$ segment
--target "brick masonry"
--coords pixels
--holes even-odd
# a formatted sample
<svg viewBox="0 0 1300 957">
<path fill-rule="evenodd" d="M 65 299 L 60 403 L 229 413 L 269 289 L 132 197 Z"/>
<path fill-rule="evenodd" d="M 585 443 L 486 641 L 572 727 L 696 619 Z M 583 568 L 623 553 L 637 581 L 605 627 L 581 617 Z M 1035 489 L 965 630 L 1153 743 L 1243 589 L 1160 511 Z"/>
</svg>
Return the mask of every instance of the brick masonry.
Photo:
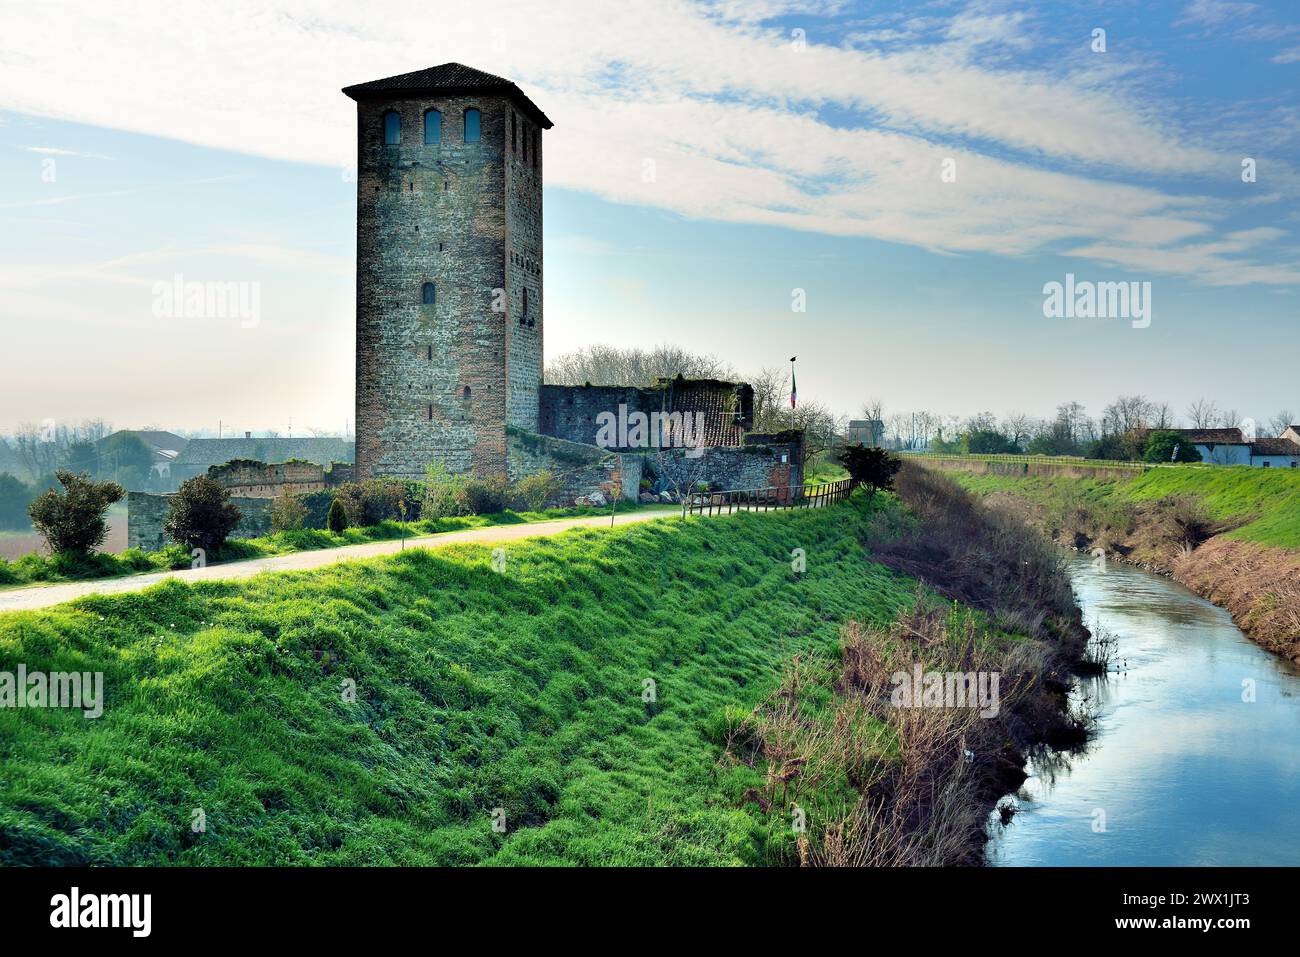
<svg viewBox="0 0 1300 957">
<path fill-rule="evenodd" d="M 441 462 L 454 473 L 499 474 L 507 470 L 505 426 L 536 429 L 543 350 L 541 131 L 509 97 L 488 95 L 410 96 L 379 94 L 358 99 L 357 390 L 357 476 L 422 478 L 429 462 Z M 395 109 L 401 117 L 401 144 L 384 145 L 384 114 Z M 430 109 L 441 113 L 441 142 L 424 144 L 424 117 Z M 465 112 L 480 110 L 481 141 L 465 143 Z M 434 304 L 421 302 L 425 282 L 437 288 Z M 526 136 L 530 145 L 526 164 L 522 147 Z"/>
<path fill-rule="evenodd" d="M 127 498 L 128 512 L 127 547 L 151 552 L 165 548 L 170 542 L 162 528 L 176 494 L 155 494 L 129 491 Z M 232 534 L 231 538 L 253 538 L 268 534 L 271 527 L 270 515 L 273 498 L 263 497 L 233 497 L 229 500 L 241 509 L 241 521 Z"/>
</svg>

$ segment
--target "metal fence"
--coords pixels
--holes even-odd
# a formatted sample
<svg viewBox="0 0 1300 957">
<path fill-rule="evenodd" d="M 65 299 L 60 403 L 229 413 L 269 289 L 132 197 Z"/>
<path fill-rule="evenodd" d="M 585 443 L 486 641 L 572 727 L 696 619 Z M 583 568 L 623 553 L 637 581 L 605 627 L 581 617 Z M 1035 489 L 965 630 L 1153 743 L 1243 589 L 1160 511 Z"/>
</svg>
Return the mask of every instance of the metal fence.
<svg viewBox="0 0 1300 957">
<path fill-rule="evenodd" d="M 683 503 L 683 515 L 699 515 L 730 514 L 737 511 L 762 511 L 775 509 L 816 508 L 846 499 L 858 483 L 850 478 L 832 483 L 825 483 L 799 487 L 782 486 L 713 492 L 690 492 Z"/>
</svg>

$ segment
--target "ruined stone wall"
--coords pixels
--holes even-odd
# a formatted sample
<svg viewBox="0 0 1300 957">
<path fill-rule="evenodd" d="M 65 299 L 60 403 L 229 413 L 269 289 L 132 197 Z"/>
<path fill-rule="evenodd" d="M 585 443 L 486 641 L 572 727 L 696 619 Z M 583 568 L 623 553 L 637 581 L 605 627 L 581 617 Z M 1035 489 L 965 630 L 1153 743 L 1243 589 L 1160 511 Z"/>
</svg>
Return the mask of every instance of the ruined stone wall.
<svg viewBox="0 0 1300 957">
<path fill-rule="evenodd" d="M 508 433 L 509 476 L 512 481 L 545 470 L 553 471 L 563 482 L 563 491 L 557 501 L 549 504 L 572 504 L 576 498 L 598 490 L 608 498 L 615 492 L 625 499 L 635 500 L 643 473 L 643 456 L 632 453 L 621 455 L 594 447 L 512 428 Z"/>
<path fill-rule="evenodd" d="M 621 405 L 626 406 L 628 415 L 637 412 L 647 415 L 667 412 L 696 416 L 702 427 L 698 444 L 709 446 L 740 446 L 743 441 L 744 428 L 752 422 L 752 389 L 747 385 L 711 380 L 662 381 L 651 388 L 623 386 L 575 386 L 545 385 L 541 387 L 538 432 L 592 445 L 597 441 L 597 417 L 604 411 L 618 416 Z M 746 406 L 742 396 L 748 401 L 747 411 L 751 419 L 746 420 Z"/>
<path fill-rule="evenodd" d="M 501 291 L 507 288 L 505 149 L 512 106 L 505 98 L 477 95 L 391 99 L 378 94 L 358 102 L 357 436 L 356 477 L 422 477 L 429 462 L 440 461 L 453 472 L 502 473 L 506 470 L 508 308 Z M 464 142 L 464 112 L 471 107 L 481 110 L 481 140 L 475 144 Z M 401 144 L 384 145 L 383 116 L 391 108 L 401 116 Z M 424 115 L 431 108 L 442 114 L 440 144 L 424 145 Z M 422 288 L 427 281 L 436 284 L 435 303 L 422 304 Z"/>
<path fill-rule="evenodd" d="M 128 514 L 127 523 L 127 547 L 150 551 L 159 551 L 171 543 L 162 529 L 172 502 L 177 495 L 129 492 L 127 498 Z M 274 499 L 265 497 L 232 497 L 229 501 L 242 511 L 241 521 L 232 534 L 231 538 L 253 538 L 269 534 L 271 527 L 271 509 Z"/>
<path fill-rule="evenodd" d="M 293 493 L 303 493 L 321 490 L 327 487 L 325 468 L 317 464 L 305 462 L 292 462 L 277 464 L 270 464 L 248 461 L 236 461 L 220 466 L 213 466 L 208 469 L 208 475 L 234 496 L 259 498 L 276 496 L 286 491 Z"/>
<path fill-rule="evenodd" d="M 716 447 L 703 449 L 699 458 L 689 458 L 684 449 L 670 449 L 649 458 L 648 466 L 656 475 L 654 491 L 686 492 L 700 483 L 707 483 L 710 490 L 721 491 L 778 487 L 800 487 L 803 482 L 802 458 L 797 444 L 750 444 L 740 447 Z"/>
</svg>

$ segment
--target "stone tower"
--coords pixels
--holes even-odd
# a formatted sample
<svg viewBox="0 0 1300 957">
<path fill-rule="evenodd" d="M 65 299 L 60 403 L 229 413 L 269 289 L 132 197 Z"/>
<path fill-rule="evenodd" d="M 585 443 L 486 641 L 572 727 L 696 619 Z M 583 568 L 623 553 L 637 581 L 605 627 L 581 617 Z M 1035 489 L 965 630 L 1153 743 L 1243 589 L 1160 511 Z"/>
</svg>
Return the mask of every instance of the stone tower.
<svg viewBox="0 0 1300 957">
<path fill-rule="evenodd" d="M 512 81 L 454 63 L 347 87 L 342 91 L 357 102 L 356 474 L 360 477 L 423 477 L 427 464 L 440 461 L 455 473 L 505 474 L 507 425 L 537 431 L 543 355 L 542 272 L 542 131 L 554 125 Z"/>
</svg>

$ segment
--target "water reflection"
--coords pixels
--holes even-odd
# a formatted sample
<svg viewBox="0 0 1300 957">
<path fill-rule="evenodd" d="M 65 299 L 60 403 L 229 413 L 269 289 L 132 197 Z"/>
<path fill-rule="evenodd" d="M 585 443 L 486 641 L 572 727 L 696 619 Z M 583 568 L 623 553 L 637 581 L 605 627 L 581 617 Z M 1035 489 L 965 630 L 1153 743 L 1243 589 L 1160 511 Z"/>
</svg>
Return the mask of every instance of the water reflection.
<svg viewBox="0 0 1300 957">
<path fill-rule="evenodd" d="M 1018 810 L 1005 828 L 992 818 L 989 859 L 999 865 L 1300 865 L 1300 671 L 1261 650 L 1242 635 L 1226 613 L 1171 582 L 1141 570 L 1111 563 L 1104 572 L 1086 558 L 1071 563 L 1071 575 L 1085 618 L 1119 635 L 1113 674 L 1083 680 L 1074 694 L 1096 710 L 1095 735 L 1084 753 L 1069 755 L 1046 753 L 1031 757 L 1028 779 L 1018 794 L 1004 799 Z"/>
</svg>

